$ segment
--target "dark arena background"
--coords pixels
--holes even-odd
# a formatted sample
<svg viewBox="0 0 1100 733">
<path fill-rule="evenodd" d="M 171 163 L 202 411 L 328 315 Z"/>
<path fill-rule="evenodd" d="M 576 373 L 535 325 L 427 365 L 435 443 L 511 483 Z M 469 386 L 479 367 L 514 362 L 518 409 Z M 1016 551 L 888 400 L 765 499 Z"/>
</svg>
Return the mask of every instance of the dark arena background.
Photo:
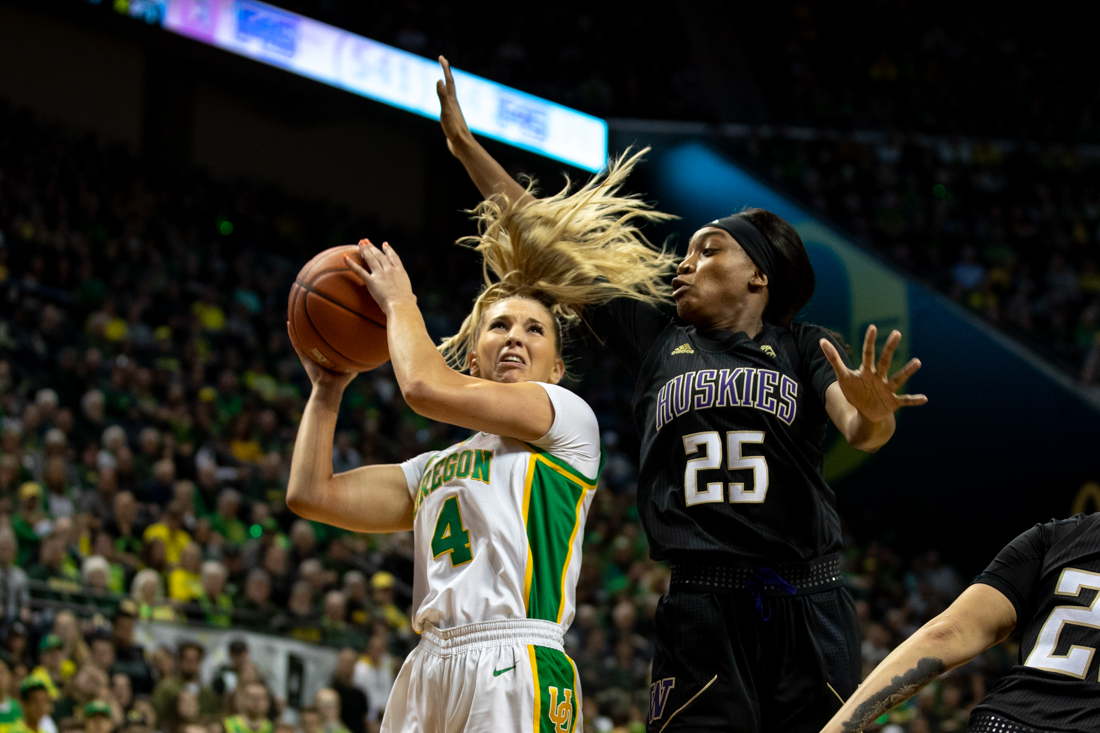
<svg viewBox="0 0 1100 733">
<path fill-rule="evenodd" d="M 236 733 L 250 681 L 267 685 L 267 715 L 279 733 L 376 732 L 396 673 L 417 640 L 409 622 L 413 561 L 411 533 L 357 535 L 296 517 L 285 504 L 290 455 L 310 383 L 286 336 L 287 293 L 300 266 L 321 249 L 366 238 L 392 243 L 403 257 L 433 338 L 454 334 L 481 284 L 477 256 L 453 243 L 476 230 L 466 213 L 481 197 L 445 144 L 435 99 L 436 55 L 485 81 L 478 102 L 462 100 L 475 134 L 510 173 L 534 175 L 545 193 L 585 180 L 628 146 L 652 148 L 627 186 L 679 220 L 645 230 L 649 240 L 683 250 L 697 226 L 750 205 L 770 209 L 797 226 L 817 274 L 817 291 L 802 315 L 858 347 L 868 324 L 904 333 L 895 365 L 917 356 L 924 366 L 906 388 L 929 395 L 929 405 L 900 411 L 894 440 L 874 455 L 852 450 L 834 430 L 825 437 L 826 471 L 845 530 L 844 570 L 860 614 L 864 674 L 957 596 L 1007 541 L 1038 522 L 1096 510 L 1100 501 L 1100 70 L 1088 24 L 991 3 L 685 3 L 644 12 L 638 4 L 563 2 L 497 8 L 422 0 L 385 3 L 332 0 L 0 0 L 0 733 L 14 728 L 21 680 L 37 675 L 56 693 L 44 732 L 83 729 L 86 703 L 108 702 L 113 727 L 125 733 Z M 565 640 L 584 687 L 584 731 L 643 731 L 649 701 L 653 619 L 670 571 L 650 558 L 635 503 L 639 438 L 630 416 L 631 378 L 612 356 L 578 329 L 568 347 L 577 390 L 596 411 L 608 459 L 585 530 L 576 619 Z M 462 440 L 464 431 L 422 419 L 406 406 L 389 365 L 358 376 L 344 396 L 333 457 L 335 471 L 400 460 Z M 1011 638 L 937 681 L 868 729 L 900 733 L 965 730 L 968 711 L 1016 660 Z"/>
</svg>

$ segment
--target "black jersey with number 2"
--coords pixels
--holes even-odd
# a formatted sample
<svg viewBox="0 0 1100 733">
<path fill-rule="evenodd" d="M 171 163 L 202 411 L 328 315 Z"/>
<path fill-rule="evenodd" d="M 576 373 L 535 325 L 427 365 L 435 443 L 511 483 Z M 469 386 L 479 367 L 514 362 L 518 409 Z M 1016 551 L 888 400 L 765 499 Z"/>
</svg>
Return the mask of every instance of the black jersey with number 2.
<svg viewBox="0 0 1100 733">
<path fill-rule="evenodd" d="M 1002 592 L 1014 606 L 1017 614 L 1017 630 L 1022 633 L 1017 666 L 996 684 L 972 715 L 991 713 L 1039 730 L 1062 731 L 1100 731 L 1100 605 L 1100 514 L 1094 513 L 1037 525 L 1008 544 L 975 582 L 989 585 Z"/>
<path fill-rule="evenodd" d="M 821 444 L 826 426 L 825 391 L 837 378 L 817 343 L 829 333 L 817 326 L 795 323 L 790 330 L 768 325 L 753 339 L 743 332 L 702 332 L 650 306 L 628 299 L 617 299 L 584 312 L 588 327 L 613 351 L 636 378 L 632 413 L 642 438 L 638 507 L 654 558 L 683 562 L 775 564 L 810 560 L 838 550 L 842 541 L 834 494 L 823 478 Z"/>
</svg>

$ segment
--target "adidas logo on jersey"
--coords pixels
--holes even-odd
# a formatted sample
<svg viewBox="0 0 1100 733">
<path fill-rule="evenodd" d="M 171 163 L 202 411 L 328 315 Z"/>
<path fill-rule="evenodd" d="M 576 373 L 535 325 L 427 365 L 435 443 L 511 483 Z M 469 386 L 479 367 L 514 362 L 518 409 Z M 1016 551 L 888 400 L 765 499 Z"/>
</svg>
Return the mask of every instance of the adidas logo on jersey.
<svg viewBox="0 0 1100 733">
<path fill-rule="evenodd" d="M 670 355 L 691 354 L 695 353 L 693 349 L 689 343 L 684 343 L 672 351 Z"/>
<path fill-rule="evenodd" d="M 772 346 L 765 344 L 760 347 L 761 351 L 773 358 L 776 358 L 776 353 Z"/>
</svg>

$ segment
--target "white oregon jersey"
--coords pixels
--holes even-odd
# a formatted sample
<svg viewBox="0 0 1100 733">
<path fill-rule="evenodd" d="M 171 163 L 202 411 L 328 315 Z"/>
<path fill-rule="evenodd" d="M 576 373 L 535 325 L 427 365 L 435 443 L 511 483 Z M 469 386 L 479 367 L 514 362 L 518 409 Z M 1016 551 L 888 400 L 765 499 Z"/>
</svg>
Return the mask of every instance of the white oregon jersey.
<svg viewBox="0 0 1100 733">
<path fill-rule="evenodd" d="M 415 506 L 414 547 L 413 628 L 420 633 L 427 624 L 442 629 L 500 619 L 541 619 L 569 627 L 575 612 L 575 589 L 580 569 L 584 521 L 592 500 L 601 463 L 598 423 L 592 410 L 582 398 L 559 386 L 540 383 L 554 406 L 554 423 L 544 438 L 528 443 L 482 432 L 443 451 L 425 453 L 402 464 Z"/>
</svg>

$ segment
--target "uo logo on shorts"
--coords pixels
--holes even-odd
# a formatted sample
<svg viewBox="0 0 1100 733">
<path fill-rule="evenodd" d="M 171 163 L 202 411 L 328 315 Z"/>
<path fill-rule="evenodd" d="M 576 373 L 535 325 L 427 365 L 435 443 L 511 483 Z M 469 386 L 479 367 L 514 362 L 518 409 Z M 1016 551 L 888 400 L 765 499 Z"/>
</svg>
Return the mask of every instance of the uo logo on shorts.
<svg viewBox="0 0 1100 733">
<path fill-rule="evenodd" d="M 555 725 L 557 729 L 563 733 L 568 733 L 573 716 L 572 690 L 567 688 L 562 689 L 564 700 L 558 703 L 558 688 L 553 686 L 549 687 L 550 702 L 548 714 L 550 719 Z"/>
<path fill-rule="evenodd" d="M 675 685 L 675 677 L 658 680 L 652 683 L 650 693 L 649 724 L 662 718 L 671 690 Z"/>
</svg>

